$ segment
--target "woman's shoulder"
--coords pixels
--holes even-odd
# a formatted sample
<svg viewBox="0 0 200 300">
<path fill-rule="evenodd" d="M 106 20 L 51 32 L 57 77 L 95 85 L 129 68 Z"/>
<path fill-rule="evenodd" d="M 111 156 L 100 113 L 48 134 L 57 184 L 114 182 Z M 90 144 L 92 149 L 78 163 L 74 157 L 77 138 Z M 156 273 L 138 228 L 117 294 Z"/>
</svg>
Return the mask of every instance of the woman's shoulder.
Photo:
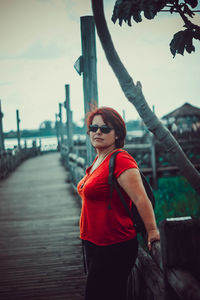
<svg viewBox="0 0 200 300">
<path fill-rule="evenodd" d="M 136 162 L 133 156 L 128 153 L 129 152 L 123 149 L 118 149 L 115 151 L 119 153 L 117 154 L 116 159 L 116 165 L 124 164 L 127 165 L 125 164 L 130 164 L 134 167 L 138 167 Z"/>
<path fill-rule="evenodd" d="M 128 151 L 122 148 L 119 148 L 118 150 L 117 148 L 115 152 L 119 153 L 117 155 L 118 158 L 124 158 L 122 157 L 127 158 L 134 159 L 133 156 L 128 153 Z"/>
<path fill-rule="evenodd" d="M 119 152 L 116 157 L 115 162 L 114 174 L 117 179 L 122 173 L 128 169 L 134 168 L 138 168 L 137 164 L 135 160 L 126 150 L 122 149 L 118 149 L 118 153 Z"/>
<path fill-rule="evenodd" d="M 127 150 L 126 150 L 122 148 L 118 148 L 114 151 L 121 153 L 122 154 L 130 155 Z"/>
</svg>

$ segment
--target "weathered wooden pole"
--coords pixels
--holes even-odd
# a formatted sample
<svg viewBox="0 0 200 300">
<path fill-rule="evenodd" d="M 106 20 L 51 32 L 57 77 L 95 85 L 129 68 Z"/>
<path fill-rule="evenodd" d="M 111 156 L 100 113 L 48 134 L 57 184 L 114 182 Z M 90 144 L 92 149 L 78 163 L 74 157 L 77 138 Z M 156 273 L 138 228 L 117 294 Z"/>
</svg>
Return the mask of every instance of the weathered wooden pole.
<svg viewBox="0 0 200 300">
<path fill-rule="evenodd" d="M 56 133 L 57 141 L 57 147 L 58 151 L 60 151 L 60 147 L 59 134 L 59 126 L 58 119 L 59 117 L 57 113 L 55 115 L 55 121 L 56 119 L 55 124 Z"/>
<path fill-rule="evenodd" d="M 19 117 L 19 111 L 17 108 L 16 112 L 16 116 L 17 126 L 17 135 L 18 145 L 18 149 L 21 149 L 20 138 L 20 121 L 21 121 Z"/>
<path fill-rule="evenodd" d="M 151 160 L 152 170 L 153 184 L 153 188 L 156 189 L 157 189 L 157 175 L 156 158 L 156 154 L 155 141 L 155 137 L 154 135 L 150 133 L 151 145 Z M 155 112 L 155 108 L 153 104 L 153 112 Z"/>
<path fill-rule="evenodd" d="M 1 151 L 5 150 L 4 141 L 3 126 L 3 115 L 1 107 L 1 99 L 0 102 L 0 149 Z"/>
<path fill-rule="evenodd" d="M 97 69 L 96 64 L 97 60 L 96 55 L 96 48 L 95 27 L 94 20 L 93 16 L 85 16 L 81 18 L 81 33 L 82 53 L 82 57 L 83 79 L 84 103 L 85 115 L 95 107 L 98 107 L 98 100 L 97 77 Z M 90 142 L 89 136 L 87 134 L 86 138 L 87 156 L 87 165 L 91 164 L 94 158 L 95 154 L 94 150 Z"/>
<path fill-rule="evenodd" d="M 60 141 L 61 145 L 60 144 L 61 148 L 63 144 L 63 139 L 64 141 L 63 136 L 63 129 L 62 114 L 62 103 L 59 103 L 59 112 L 60 126 L 59 125 L 60 129 L 60 137 L 61 137 Z"/>
<path fill-rule="evenodd" d="M 66 120 L 67 129 L 67 133 L 68 143 L 69 153 L 72 152 L 73 152 L 73 129 L 72 112 L 70 108 L 70 85 L 68 84 L 65 85 L 66 98 L 65 103 L 66 112 L 66 116 L 67 122 Z"/>
<path fill-rule="evenodd" d="M 156 160 L 156 152 L 155 143 L 155 139 L 154 135 L 151 135 L 151 161 L 152 167 L 153 183 L 153 188 L 156 189 L 157 189 L 157 184 L 158 186 L 157 179 L 157 175 Z"/>
</svg>

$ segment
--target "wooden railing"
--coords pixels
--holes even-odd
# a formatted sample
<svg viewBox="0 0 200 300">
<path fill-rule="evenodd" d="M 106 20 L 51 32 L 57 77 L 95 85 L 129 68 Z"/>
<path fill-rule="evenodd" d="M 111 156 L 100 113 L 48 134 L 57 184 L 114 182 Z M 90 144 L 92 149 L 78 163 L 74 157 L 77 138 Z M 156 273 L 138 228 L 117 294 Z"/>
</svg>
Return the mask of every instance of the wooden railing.
<svg viewBox="0 0 200 300">
<path fill-rule="evenodd" d="M 85 173 L 86 162 L 84 158 L 80 157 L 74 153 L 69 153 L 68 148 L 66 145 L 62 145 L 61 150 L 61 160 L 66 169 L 68 169 L 70 173 L 70 180 L 74 188 L 77 184 L 84 175 Z"/>
<path fill-rule="evenodd" d="M 128 300 L 169 300 L 200 300 L 200 219 L 196 219 L 189 217 L 185 218 L 167 219 L 161 222 L 159 227 L 161 236 L 161 242 L 155 242 L 150 253 L 145 247 L 139 246 L 138 257 L 129 279 L 128 290 Z M 70 173 L 71 182 L 74 188 L 85 173 L 85 160 L 77 156 L 76 154 L 68 152 L 68 148 L 66 146 L 61 148 L 61 158 L 63 163 Z"/>
<path fill-rule="evenodd" d="M 200 300 L 200 238 L 199 234 L 200 226 L 200 219 L 188 217 L 186 218 L 181 218 L 167 219 L 161 222 L 160 226 L 161 242 L 155 242 L 150 253 L 139 247 L 138 257 L 129 279 L 128 292 L 128 300 L 133 300 L 146 299 L 144 300 L 156 299 L 160 300 L 164 299 L 174 300 L 178 299 L 185 300 Z"/>
<path fill-rule="evenodd" d="M 28 159 L 28 158 L 36 156 L 40 154 L 40 147 L 37 147 L 35 146 L 31 148 L 23 148 L 21 149 L 15 148 L 11 150 L 3 151 L 0 152 L 0 179 L 2 179 L 6 178 L 9 174 L 15 170 L 17 166 L 21 164 L 24 160 Z"/>
<path fill-rule="evenodd" d="M 170 161 L 169 154 L 164 150 L 163 145 L 155 142 L 152 137 L 150 141 L 142 144 L 136 143 L 137 144 L 127 143 L 125 144 L 124 149 L 128 151 L 130 155 L 134 157 L 143 173 L 147 176 L 153 188 L 156 189 L 159 177 L 177 176 L 181 174 L 179 168 Z M 193 140 L 190 144 L 186 141 L 180 141 L 181 146 L 193 165 L 200 171 L 200 158 L 199 154 L 200 148 L 200 140 Z M 67 166 L 67 159 L 71 160 L 79 160 L 79 156 L 84 162 L 83 164 L 85 168 L 86 163 L 84 158 L 87 157 L 86 153 L 87 149 L 85 144 L 79 144 L 74 145 L 73 152 L 75 153 L 68 153 L 67 145 L 63 145 L 61 148 L 61 155 Z M 71 155 L 70 159 L 67 157 Z M 77 163 L 74 161 L 75 165 Z M 76 184 L 77 182 L 73 183 Z"/>
</svg>

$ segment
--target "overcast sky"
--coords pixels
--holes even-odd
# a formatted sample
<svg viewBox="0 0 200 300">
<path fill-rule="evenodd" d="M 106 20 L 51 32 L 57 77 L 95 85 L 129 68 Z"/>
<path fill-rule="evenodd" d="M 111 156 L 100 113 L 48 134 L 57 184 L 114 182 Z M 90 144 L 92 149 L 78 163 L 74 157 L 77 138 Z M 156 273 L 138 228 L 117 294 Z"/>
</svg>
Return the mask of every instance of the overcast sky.
<svg viewBox="0 0 200 300">
<path fill-rule="evenodd" d="M 84 116 L 83 92 L 82 77 L 78 75 L 73 66 L 76 60 L 81 54 L 80 16 L 92 15 L 90 0 L 0 0 L 0 34 L 1 38 L 0 57 L 0 96 L 2 108 L 4 114 L 3 125 L 5 131 L 16 130 L 16 109 L 20 110 L 21 129 L 37 129 L 44 120 L 55 120 L 55 113 L 58 113 L 58 104 L 65 101 L 65 84 L 70 84 L 71 105 L 74 121 L 80 123 Z M 138 24 L 134 23 L 132 27 L 115 25 L 110 21 L 115 1 L 105 0 L 105 8 L 108 25 L 116 48 L 122 60 L 134 81 L 141 81 L 144 95 L 150 106 L 155 105 L 155 110 L 159 118 L 187 102 L 200 108 L 200 43 L 195 43 L 196 52 L 191 54 L 177 55 L 174 59 L 170 52 L 169 45 L 174 33 L 183 29 L 183 23 L 179 16 L 162 13 L 151 21 L 146 20 Z M 99 106 L 105 105 L 113 107 L 121 113 L 125 110 L 127 120 L 137 119 L 138 115 L 134 107 L 124 96 L 114 75 L 107 62 L 97 36 L 97 59 Z M 200 13 L 195 16 L 195 23 L 200 25 Z"/>
</svg>

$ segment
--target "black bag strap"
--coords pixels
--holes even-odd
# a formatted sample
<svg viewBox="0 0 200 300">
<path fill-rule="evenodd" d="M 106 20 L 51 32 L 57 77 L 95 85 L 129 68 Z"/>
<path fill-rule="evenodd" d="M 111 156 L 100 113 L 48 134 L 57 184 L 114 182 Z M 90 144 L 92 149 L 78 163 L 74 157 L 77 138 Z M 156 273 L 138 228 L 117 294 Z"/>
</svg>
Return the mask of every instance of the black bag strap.
<svg viewBox="0 0 200 300">
<path fill-rule="evenodd" d="M 113 188 L 114 185 L 113 184 L 115 178 L 114 175 L 114 168 L 116 155 L 121 152 L 123 151 L 117 151 L 113 153 L 110 158 L 109 163 L 109 170 L 108 183 L 110 186 L 110 198 L 112 198 Z"/>
<path fill-rule="evenodd" d="M 119 187 L 119 185 L 116 179 L 114 179 L 113 182 L 114 186 L 116 189 L 122 203 L 123 204 L 126 211 L 129 216 L 133 221 L 134 223 L 133 216 L 133 215 L 130 210 L 127 204 L 127 203 L 124 198 Z"/>
<path fill-rule="evenodd" d="M 109 162 L 109 170 L 108 183 L 110 186 L 110 199 L 112 199 L 113 188 L 114 186 L 116 190 L 124 207 L 127 212 L 127 213 L 132 220 L 133 220 L 133 216 L 130 210 L 126 201 L 125 200 L 121 191 L 118 183 L 114 175 L 114 170 L 115 160 L 118 153 L 122 152 L 124 151 L 115 151 L 111 156 Z"/>
<path fill-rule="evenodd" d="M 114 177 L 114 171 L 115 159 L 118 153 L 122 152 L 124 151 L 115 151 L 111 156 L 109 162 L 109 169 L 108 184 L 110 185 L 112 184 Z"/>
</svg>

